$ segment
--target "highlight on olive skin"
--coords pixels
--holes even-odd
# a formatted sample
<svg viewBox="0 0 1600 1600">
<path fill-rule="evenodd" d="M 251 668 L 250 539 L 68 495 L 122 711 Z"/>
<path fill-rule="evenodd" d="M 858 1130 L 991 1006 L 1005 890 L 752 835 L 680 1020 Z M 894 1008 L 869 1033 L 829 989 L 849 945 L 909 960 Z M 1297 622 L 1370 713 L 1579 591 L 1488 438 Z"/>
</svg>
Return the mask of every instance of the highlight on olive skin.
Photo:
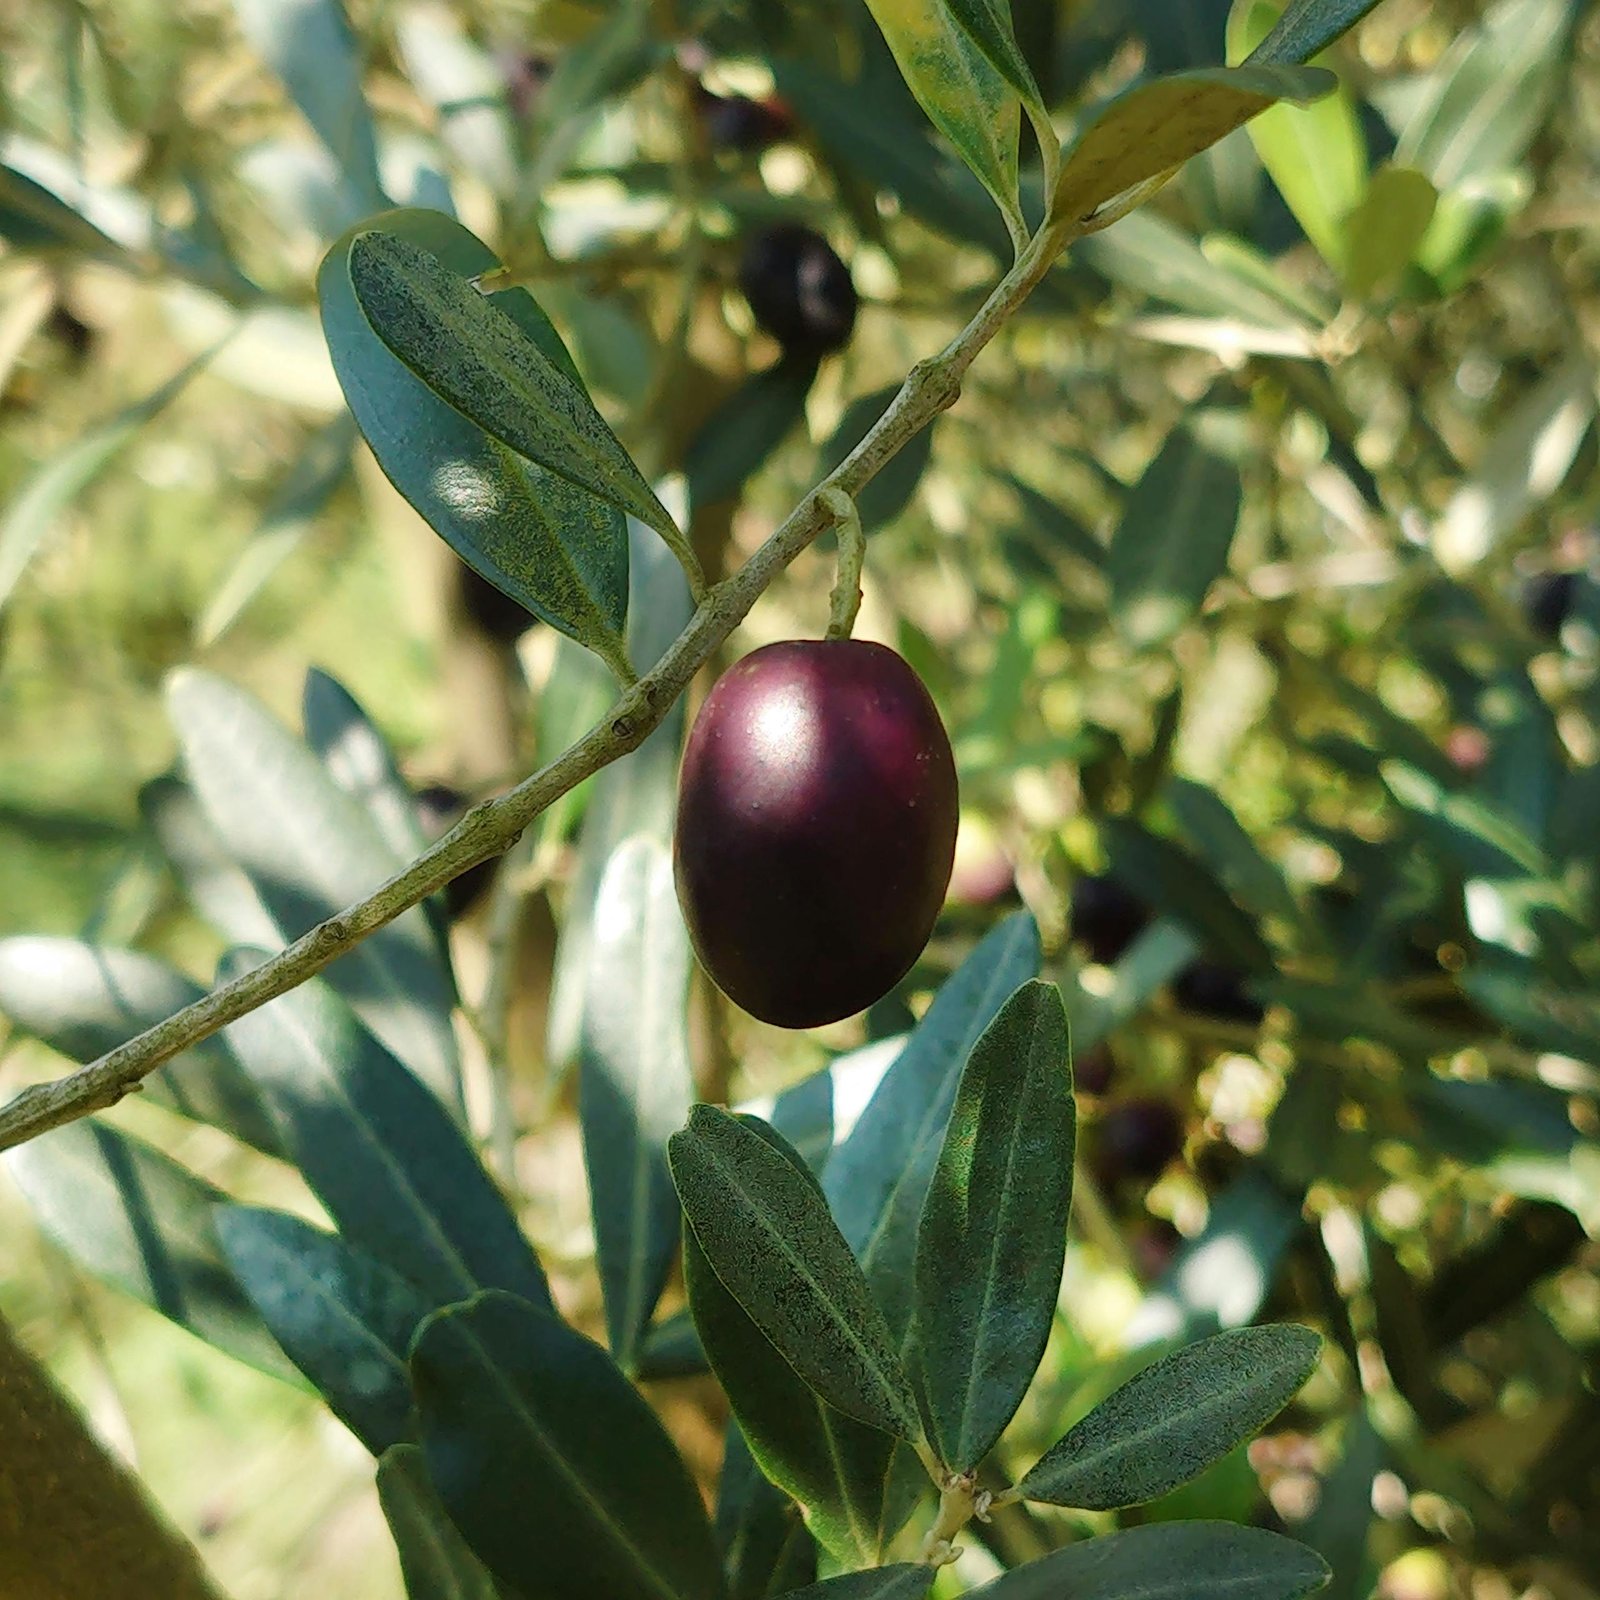
<svg viewBox="0 0 1600 1600">
<path fill-rule="evenodd" d="M 908 972 L 925 946 L 941 908 L 954 860 L 959 790 L 949 740 L 926 688 L 904 659 L 882 645 L 848 640 L 787 641 L 757 650 L 732 667 L 714 686 L 689 735 L 682 768 L 674 849 L 678 893 L 694 948 L 707 973 L 728 997 L 759 1019 L 792 1029 L 818 1026 L 857 1013 L 881 998 Z"/>
<path fill-rule="evenodd" d="M 818 357 L 841 349 L 852 337 L 859 299 L 848 268 L 822 235 L 800 224 L 782 223 L 753 234 L 744 247 L 739 269 L 739 284 L 758 325 L 791 354 Z"/>
</svg>

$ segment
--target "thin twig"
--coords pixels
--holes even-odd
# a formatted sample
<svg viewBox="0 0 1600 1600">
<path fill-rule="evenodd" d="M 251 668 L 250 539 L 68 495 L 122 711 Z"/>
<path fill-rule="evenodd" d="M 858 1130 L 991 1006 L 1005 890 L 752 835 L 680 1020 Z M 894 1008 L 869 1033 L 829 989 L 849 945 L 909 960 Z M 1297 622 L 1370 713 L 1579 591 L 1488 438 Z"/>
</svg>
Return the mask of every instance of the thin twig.
<svg viewBox="0 0 1600 1600">
<path fill-rule="evenodd" d="M 1049 269 L 1074 232 L 1067 224 L 1052 224 L 1041 230 L 969 323 L 940 354 L 914 366 L 891 405 L 846 459 L 800 504 L 737 573 L 708 592 L 680 636 L 647 674 L 618 697 L 606 717 L 563 754 L 503 795 L 480 803 L 423 855 L 360 902 L 319 924 L 272 958 L 82 1068 L 58 1080 L 25 1088 L 0 1109 L 0 1151 L 118 1102 L 163 1063 L 313 976 L 351 948 L 470 867 L 504 852 L 549 805 L 590 776 L 639 746 L 689 685 L 702 663 L 722 644 L 769 586 L 835 520 L 822 495 L 836 489 L 853 497 L 913 437 L 956 401 L 967 368 Z"/>
</svg>

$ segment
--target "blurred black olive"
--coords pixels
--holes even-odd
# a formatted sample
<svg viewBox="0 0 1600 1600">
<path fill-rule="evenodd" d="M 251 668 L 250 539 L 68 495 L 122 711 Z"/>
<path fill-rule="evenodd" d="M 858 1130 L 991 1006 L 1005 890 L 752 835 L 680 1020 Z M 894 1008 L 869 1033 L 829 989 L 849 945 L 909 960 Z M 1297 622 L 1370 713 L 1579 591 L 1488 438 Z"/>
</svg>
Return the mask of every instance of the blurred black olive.
<svg viewBox="0 0 1600 1600">
<path fill-rule="evenodd" d="M 739 95 L 723 96 L 700 87 L 696 95 L 697 107 L 708 142 L 714 149 L 751 153 L 763 150 L 787 137 L 792 130 L 792 120 L 786 107 L 775 98 L 758 101 Z"/>
<path fill-rule="evenodd" d="M 1182 1119 L 1170 1102 L 1152 1097 L 1136 1097 L 1112 1106 L 1092 1124 L 1092 1147 L 1095 1172 L 1103 1188 L 1111 1188 L 1120 1178 L 1148 1182 L 1159 1176 L 1182 1150 L 1184 1133 Z"/>
<path fill-rule="evenodd" d="M 508 645 L 513 644 L 538 620 L 517 602 L 480 576 L 476 571 L 462 563 L 457 566 L 458 586 L 462 612 L 477 629 L 488 637 Z"/>
<path fill-rule="evenodd" d="M 555 69 L 555 63 L 549 56 L 521 50 L 502 52 L 499 58 L 506 85 L 507 102 L 517 120 L 526 121 L 536 111 L 544 89 Z"/>
<path fill-rule="evenodd" d="M 1201 959 L 1192 962 L 1179 973 L 1172 985 L 1173 996 L 1182 1009 L 1197 1015 L 1257 1025 L 1264 1017 L 1264 1007 L 1246 992 L 1244 975 L 1219 963 Z"/>
<path fill-rule="evenodd" d="M 1523 611 L 1530 628 L 1543 637 L 1553 639 L 1557 637 L 1573 606 L 1577 592 L 1577 574 L 1570 572 L 1555 572 L 1538 575 L 1528 580 L 1523 589 Z"/>
<path fill-rule="evenodd" d="M 1074 883 L 1071 896 L 1071 928 L 1073 937 L 1087 946 L 1091 959 L 1102 965 L 1114 964 L 1150 922 L 1150 911 L 1141 899 L 1109 873 L 1081 877 Z"/>
<path fill-rule="evenodd" d="M 469 807 L 468 798 L 458 790 L 443 784 L 431 784 L 417 791 L 414 796 L 417 812 L 424 834 L 430 843 L 438 840 L 458 822 Z M 489 887 L 499 863 L 496 857 L 471 867 L 447 884 L 442 892 L 448 916 L 453 921 L 461 919 L 476 905 Z"/>
<path fill-rule="evenodd" d="M 1115 1063 L 1109 1051 L 1103 1044 L 1075 1057 L 1073 1064 L 1074 1089 L 1078 1093 L 1094 1096 L 1103 1096 L 1109 1088 L 1115 1076 Z"/>
<path fill-rule="evenodd" d="M 739 283 L 758 324 L 789 352 L 817 356 L 841 349 L 851 337 L 857 310 L 857 295 L 847 267 L 821 235 L 799 224 L 778 224 L 752 236 L 746 243 L 739 269 Z"/>
</svg>

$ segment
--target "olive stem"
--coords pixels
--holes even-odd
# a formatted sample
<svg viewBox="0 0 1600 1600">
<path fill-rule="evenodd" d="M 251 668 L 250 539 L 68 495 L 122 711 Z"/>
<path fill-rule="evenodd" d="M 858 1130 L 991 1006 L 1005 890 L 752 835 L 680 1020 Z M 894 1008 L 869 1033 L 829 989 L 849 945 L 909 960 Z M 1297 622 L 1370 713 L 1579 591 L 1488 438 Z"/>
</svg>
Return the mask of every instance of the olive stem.
<svg viewBox="0 0 1600 1600">
<path fill-rule="evenodd" d="M 838 544 L 836 583 L 830 598 L 830 615 L 826 636 L 830 640 L 845 640 L 850 638 L 862 599 L 861 583 L 865 557 L 865 536 L 856 502 L 842 490 L 826 487 L 819 491 L 819 498 L 835 517 Z"/>
<path fill-rule="evenodd" d="M 906 443 L 956 401 L 966 371 L 1082 229 L 1070 219 L 1045 224 L 973 317 L 939 354 L 916 364 L 877 423 L 732 576 L 709 589 L 681 634 L 643 677 L 625 688 L 603 719 L 564 752 L 504 794 L 481 802 L 418 858 L 363 899 L 315 926 L 275 955 L 95 1060 L 56 1080 L 27 1086 L 0 1107 L 0 1151 L 119 1102 L 162 1064 L 303 982 L 472 866 L 504 852 L 548 806 L 599 770 L 639 747 L 776 578 L 835 521 L 826 497 L 833 489 L 854 497 Z"/>
</svg>

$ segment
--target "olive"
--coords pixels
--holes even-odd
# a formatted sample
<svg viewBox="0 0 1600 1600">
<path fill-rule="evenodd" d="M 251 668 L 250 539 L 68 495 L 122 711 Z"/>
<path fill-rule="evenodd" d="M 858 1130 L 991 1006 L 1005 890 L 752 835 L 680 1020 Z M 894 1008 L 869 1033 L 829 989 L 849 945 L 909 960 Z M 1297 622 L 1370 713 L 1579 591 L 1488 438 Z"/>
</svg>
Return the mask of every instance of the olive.
<svg viewBox="0 0 1600 1600">
<path fill-rule="evenodd" d="M 751 153 L 760 151 L 787 137 L 791 130 L 791 120 L 787 108 L 778 99 L 755 100 L 739 95 L 722 96 L 701 87 L 696 92 L 697 110 L 709 144 L 715 149 Z"/>
<path fill-rule="evenodd" d="M 1173 996 L 1182 1009 L 1197 1015 L 1255 1025 L 1260 1023 L 1264 1015 L 1264 1007 L 1246 991 L 1244 975 L 1222 964 L 1197 958 L 1176 976 L 1172 986 Z"/>
<path fill-rule="evenodd" d="M 958 786 L 950 743 L 927 689 L 904 659 L 881 644 L 848 640 L 787 641 L 756 650 L 728 670 L 713 687 L 690 732 L 682 765 L 674 845 L 677 890 L 694 948 L 708 975 L 729 998 L 763 1021 L 793 1028 L 816 1026 L 859 1012 L 881 998 L 914 965 L 934 926 L 951 876 L 958 816 Z"/>
<path fill-rule="evenodd" d="M 1080 877 L 1073 885 L 1071 896 L 1071 928 L 1073 937 L 1086 945 L 1092 961 L 1104 965 L 1114 963 L 1143 931 L 1150 919 L 1150 911 L 1143 901 L 1110 873 Z"/>
<path fill-rule="evenodd" d="M 463 563 L 457 565 L 458 589 L 462 613 L 477 630 L 489 638 L 508 645 L 513 644 L 538 620 L 520 604 Z"/>
<path fill-rule="evenodd" d="M 1123 1177 L 1148 1182 L 1159 1176 L 1183 1148 L 1183 1123 L 1176 1109 L 1166 1100 L 1150 1097 L 1136 1097 L 1111 1106 L 1094 1124 L 1093 1145 L 1096 1174 L 1103 1187 L 1110 1187 Z"/>
<path fill-rule="evenodd" d="M 837 350 L 848 343 L 856 318 L 857 296 L 848 268 L 821 235 L 797 223 L 774 225 L 752 236 L 746 243 L 739 268 L 739 283 L 757 323 L 789 352 L 817 356 Z"/>
<path fill-rule="evenodd" d="M 1523 591 L 1523 608 L 1528 625 L 1536 633 L 1551 640 L 1557 638 L 1572 609 L 1577 596 L 1577 575 L 1569 571 L 1557 571 L 1538 575 L 1528 580 Z"/>
</svg>

